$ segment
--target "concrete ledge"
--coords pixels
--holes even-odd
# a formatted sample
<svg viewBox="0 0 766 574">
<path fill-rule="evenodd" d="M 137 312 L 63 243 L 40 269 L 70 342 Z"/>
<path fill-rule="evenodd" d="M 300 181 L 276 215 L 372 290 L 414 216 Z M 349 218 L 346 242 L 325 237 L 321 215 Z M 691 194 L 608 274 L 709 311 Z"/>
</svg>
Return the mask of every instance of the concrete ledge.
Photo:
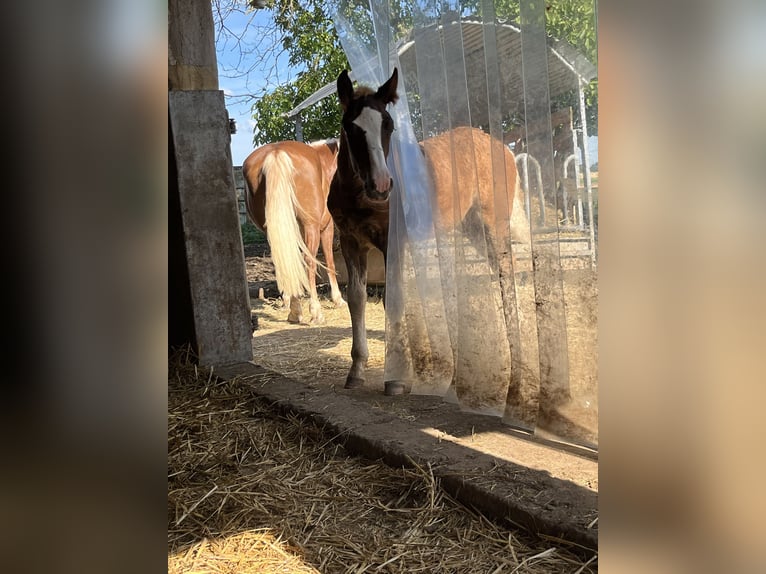
<svg viewBox="0 0 766 574">
<path fill-rule="evenodd" d="M 333 389 L 319 388 L 295 381 L 251 363 L 239 363 L 215 369 L 215 374 L 224 379 L 240 378 L 251 385 L 256 395 L 286 413 L 294 413 L 323 426 L 351 452 L 372 459 L 381 459 L 388 465 L 428 468 L 451 496 L 493 518 L 520 526 L 538 535 L 555 538 L 557 543 L 569 544 L 588 553 L 598 549 L 598 530 L 589 527 L 597 515 L 598 494 L 568 481 L 553 477 L 549 473 L 502 460 L 453 442 L 444 441 L 424 432 L 422 425 L 371 408 L 368 404 Z"/>
</svg>

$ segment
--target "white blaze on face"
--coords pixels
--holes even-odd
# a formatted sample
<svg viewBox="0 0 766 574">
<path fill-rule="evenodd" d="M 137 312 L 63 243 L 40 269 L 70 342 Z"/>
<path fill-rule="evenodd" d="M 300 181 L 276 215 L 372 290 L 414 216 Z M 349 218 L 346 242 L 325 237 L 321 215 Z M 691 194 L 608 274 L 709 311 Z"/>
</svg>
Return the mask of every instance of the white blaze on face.
<svg viewBox="0 0 766 574">
<path fill-rule="evenodd" d="M 384 153 L 381 142 L 381 136 L 382 116 L 380 112 L 365 106 L 359 116 L 352 122 L 365 131 L 373 178 L 376 188 L 379 193 L 383 193 L 388 191 L 390 186 L 391 177 L 386 164 Z"/>
</svg>

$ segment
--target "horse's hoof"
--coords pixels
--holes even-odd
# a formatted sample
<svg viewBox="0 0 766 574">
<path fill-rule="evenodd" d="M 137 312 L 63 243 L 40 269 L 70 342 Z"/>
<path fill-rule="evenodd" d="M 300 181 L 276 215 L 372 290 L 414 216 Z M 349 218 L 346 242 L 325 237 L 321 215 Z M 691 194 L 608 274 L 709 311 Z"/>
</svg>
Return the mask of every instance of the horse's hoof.
<svg viewBox="0 0 766 574">
<path fill-rule="evenodd" d="M 342 298 L 337 301 L 334 302 L 335 308 L 337 308 L 339 309 L 347 306 L 347 302 Z"/>
<path fill-rule="evenodd" d="M 407 385 L 400 381 L 386 381 L 384 384 L 385 388 L 384 393 L 387 396 L 392 396 L 405 394 L 407 391 Z"/>
<path fill-rule="evenodd" d="M 298 317 L 288 316 L 287 321 L 291 324 L 301 324 L 302 322 L 302 317 L 300 316 Z"/>
<path fill-rule="evenodd" d="M 349 389 L 353 389 L 358 388 L 364 385 L 365 379 L 357 377 L 348 376 L 345 384 L 344 388 Z"/>
</svg>

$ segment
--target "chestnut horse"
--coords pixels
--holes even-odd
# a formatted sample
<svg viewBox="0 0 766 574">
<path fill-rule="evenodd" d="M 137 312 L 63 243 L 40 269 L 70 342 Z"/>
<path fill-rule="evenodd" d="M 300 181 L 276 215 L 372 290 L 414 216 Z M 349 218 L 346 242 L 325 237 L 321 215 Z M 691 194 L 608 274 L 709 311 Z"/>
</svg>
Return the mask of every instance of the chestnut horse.
<svg viewBox="0 0 766 574">
<path fill-rule="evenodd" d="M 346 389 L 363 385 L 368 354 L 365 323 L 367 260 L 370 249 L 374 247 L 387 255 L 389 212 L 388 200 L 392 179 L 386 164 L 394 125 L 386 107 L 397 101 L 398 73 L 396 67 L 390 78 L 376 90 L 365 87 L 354 89 L 346 71 L 341 73 L 337 81 L 338 94 L 343 113 L 337 169 L 331 184 L 327 205 L 339 229 L 341 249 L 348 269 L 347 297 L 352 323 L 352 364 L 345 383 Z M 517 191 L 519 184 L 514 157 L 507 147 L 479 129 L 460 127 L 420 143 L 432 177 L 435 196 L 433 200 L 434 222 L 443 232 L 462 224 L 464 232 L 476 246 L 486 241 L 490 264 L 497 270 L 498 255 L 509 253 L 511 235 L 507 217 L 504 224 L 496 224 L 491 145 L 495 145 L 505 159 L 507 210 L 518 207 Z M 512 219 L 517 239 L 529 241 L 529 228 L 517 217 Z M 385 381 L 385 395 L 403 394 L 407 386 L 401 381 Z M 456 192 L 459 196 L 457 210 L 454 204 Z M 452 149 L 464 152 L 453 154 Z"/>
<path fill-rule="evenodd" d="M 309 306 L 312 324 L 321 324 L 324 319 L 316 288 L 317 256 L 320 243 L 324 254 L 331 288 L 331 300 L 339 307 L 345 304 L 338 286 L 333 255 L 334 224 L 327 207 L 329 185 L 335 171 L 338 144 L 336 139 L 307 144 L 295 141 L 284 141 L 265 145 L 252 152 L 244 162 L 242 170 L 245 182 L 245 198 L 248 215 L 255 225 L 265 232 L 270 246 L 278 285 L 284 300 L 290 309 L 288 322 L 302 323 L 302 308 L 300 297 L 307 291 L 310 296 Z"/>
</svg>

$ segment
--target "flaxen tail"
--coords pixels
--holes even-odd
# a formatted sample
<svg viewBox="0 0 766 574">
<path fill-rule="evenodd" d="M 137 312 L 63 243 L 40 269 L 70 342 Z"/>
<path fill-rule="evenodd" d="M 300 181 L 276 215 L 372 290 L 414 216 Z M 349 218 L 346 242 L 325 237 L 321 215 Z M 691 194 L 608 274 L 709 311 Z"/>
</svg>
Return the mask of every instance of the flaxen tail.
<svg viewBox="0 0 766 574">
<path fill-rule="evenodd" d="M 267 236 L 275 269 L 277 282 L 283 297 L 301 296 L 310 289 L 305 257 L 308 253 L 296 216 L 300 207 L 297 201 L 294 184 L 294 167 L 290 158 L 285 152 L 278 150 L 265 157 L 262 170 L 265 176 L 266 188 L 266 196 L 265 213 Z"/>
</svg>

